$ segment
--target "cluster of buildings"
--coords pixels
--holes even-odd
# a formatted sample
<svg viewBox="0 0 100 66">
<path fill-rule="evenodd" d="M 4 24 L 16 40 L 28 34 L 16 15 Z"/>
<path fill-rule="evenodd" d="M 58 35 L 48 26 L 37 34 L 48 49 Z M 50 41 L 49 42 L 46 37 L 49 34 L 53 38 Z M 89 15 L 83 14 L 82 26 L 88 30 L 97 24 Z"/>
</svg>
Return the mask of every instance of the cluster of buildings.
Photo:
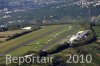
<svg viewBox="0 0 100 66">
<path fill-rule="evenodd" d="M 90 0 L 82 0 L 72 3 L 75 4 L 79 5 L 83 7 L 89 7 L 91 5 L 95 7 L 96 6 L 100 6 L 100 0 L 96 0 L 90 1 L 92 0 L 88 1 Z"/>
<path fill-rule="evenodd" d="M 69 41 L 71 42 L 69 43 L 72 43 L 76 40 L 84 39 L 87 38 L 88 34 L 90 31 L 91 30 L 87 30 L 83 31 L 80 31 L 75 35 L 72 36 Z"/>
</svg>

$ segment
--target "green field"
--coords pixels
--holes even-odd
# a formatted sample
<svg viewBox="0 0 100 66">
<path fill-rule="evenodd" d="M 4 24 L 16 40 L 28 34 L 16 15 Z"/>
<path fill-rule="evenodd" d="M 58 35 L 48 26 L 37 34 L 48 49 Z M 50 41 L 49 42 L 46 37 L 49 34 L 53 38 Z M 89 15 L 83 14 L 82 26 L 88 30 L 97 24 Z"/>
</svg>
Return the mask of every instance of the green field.
<svg viewBox="0 0 100 66">
<path fill-rule="evenodd" d="M 97 39 L 97 41 L 100 45 L 100 26 L 94 26 L 93 28 L 95 32 Z"/>
<path fill-rule="evenodd" d="M 95 26 L 93 27 L 97 37 L 100 37 L 100 26 Z"/>
</svg>

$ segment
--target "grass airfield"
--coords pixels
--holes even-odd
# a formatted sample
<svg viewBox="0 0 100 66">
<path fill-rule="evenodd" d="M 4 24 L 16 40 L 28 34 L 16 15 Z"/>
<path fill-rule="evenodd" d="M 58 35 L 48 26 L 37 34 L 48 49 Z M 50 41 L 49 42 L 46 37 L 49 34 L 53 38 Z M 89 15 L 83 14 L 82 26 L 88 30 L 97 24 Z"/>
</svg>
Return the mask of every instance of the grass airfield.
<svg viewBox="0 0 100 66">
<path fill-rule="evenodd" d="M 62 36 L 70 30 L 72 30 L 68 28 L 71 28 L 69 26 L 71 25 L 53 25 L 51 26 L 45 26 L 44 28 L 37 30 L 25 35 L 12 40 L 8 41 L 5 42 L 0 44 L 0 53 L 4 53 L 4 52 L 8 54 L 17 55 L 22 55 L 29 51 L 38 51 L 39 50 L 44 46 L 48 44 L 53 41 L 58 40 L 56 39 Z M 14 49 L 15 48 L 17 49 Z M 12 49 L 14 50 L 11 50 Z"/>
<path fill-rule="evenodd" d="M 10 54 L 14 56 L 20 56 L 25 54 L 30 51 L 38 52 L 39 50 L 44 49 L 53 49 L 55 45 L 61 41 L 63 41 L 64 39 L 64 41 L 68 39 L 68 36 L 70 36 L 77 33 L 79 31 L 83 30 L 85 29 L 81 27 L 76 25 L 72 25 L 68 24 L 69 25 L 54 25 L 46 26 L 38 30 L 32 32 L 28 34 L 22 36 L 15 39 L 13 39 L 9 41 L 3 42 L 5 43 L 0 43 L 0 52 L 1 54 L 5 52 L 6 54 Z M 99 61 L 100 60 L 95 60 L 100 57 L 96 56 L 100 53 L 99 50 L 98 50 L 95 48 L 94 47 L 98 46 L 99 42 L 98 44 L 94 42 L 91 44 L 87 44 L 89 45 L 82 46 L 80 50 L 85 51 L 83 50 L 87 50 L 84 52 L 90 53 L 88 54 L 92 54 L 93 58 L 94 58 L 93 63 L 89 64 L 79 64 L 81 63 L 76 64 L 78 66 L 82 65 L 82 66 L 86 65 L 87 66 L 91 65 L 90 66 L 94 65 L 92 66 L 96 65 L 96 66 L 98 65 Z M 83 53 L 77 52 L 77 48 L 80 48 L 78 47 L 76 48 L 72 48 L 66 49 L 60 52 L 53 55 L 54 57 L 55 55 L 62 56 L 64 59 L 64 55 L 65 56 L 68 54 L 79 54 L 79 55 Z M 96 36 L 99 37 L 99 29 L 98 27 L 94 27 L 95 33 L 96 31 Z M 0 58 L 0 62 L 4 61 L 4 57 L 2 55 Z M 74 64 L 70 64 L 70 66 L 74 66 L 75 64 L 73 63 Z M 35 65 L 38 66 L 42 66 L 40 65 Z M 11 50 L 12 49 L 14 50 Z M 96 64 L 97 62 L 97 65 Z"/>
<path fill-rule="evenodd" d="M 38 30 L 32 32 L 28 34 L 22 36 L 15 39 L 10 40 L 0 44 L 0 54 L 4 54 L 4 56 L 0 56 L 0 63 L 3 59 L 3 62 L 6 54 L 11 54 L 13 56 L 21 56 L 26 54 L 27 52 L 32 51 L 37 52 L 43 48 L 45 49 L 46 47 L 44 46 L 48 45 L 47 49 L 48 48 L 49 48 L 50 45 L 50 48 L 56 44 L 58 44 L 56 43 L 66 38 L 71 34 L 69 33 L 73 33 L 74 31 L 76 32 L 81 28 L 77 28 L 77 27 L 76 25 L 72 25 L 68 24 L 69 25 L 54 25 L 46 26 Z"/>
</svg>

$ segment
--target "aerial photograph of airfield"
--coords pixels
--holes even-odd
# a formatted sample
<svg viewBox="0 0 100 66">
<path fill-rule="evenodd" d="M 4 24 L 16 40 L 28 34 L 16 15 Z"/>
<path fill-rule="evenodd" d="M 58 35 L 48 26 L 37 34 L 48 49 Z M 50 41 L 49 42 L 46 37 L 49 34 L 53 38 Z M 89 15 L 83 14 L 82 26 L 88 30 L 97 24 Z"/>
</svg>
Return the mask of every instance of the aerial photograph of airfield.
<svg viewBox="0 0 100 66">
<path fill-rule="evenodd" d="M 0 0 L 0 66 L 100 66 L 100 0 Z M 52 57 L 53 57 L 51 61 L 52 61 L 52 63 L 46 62 L 48 60 L 42 60 L 44 56 L 45 58 Z M 37 60 L 36 58 L 34 58 L 36 59 L 31 58 L 36 56 L 37 56 L 41 57 Z M 11 57 L 15 57 L 7 60 L 7 55 L 9 55 L 8 58 L 9 58 L 11 54 Z M 24 57 L 20 59 L 19 58 L 17 60 L 17 57 Z M 11 63 L 10 59 L 13 59 Z M 33 62 L 34 59 L 34 64 Z"/>
</svg>

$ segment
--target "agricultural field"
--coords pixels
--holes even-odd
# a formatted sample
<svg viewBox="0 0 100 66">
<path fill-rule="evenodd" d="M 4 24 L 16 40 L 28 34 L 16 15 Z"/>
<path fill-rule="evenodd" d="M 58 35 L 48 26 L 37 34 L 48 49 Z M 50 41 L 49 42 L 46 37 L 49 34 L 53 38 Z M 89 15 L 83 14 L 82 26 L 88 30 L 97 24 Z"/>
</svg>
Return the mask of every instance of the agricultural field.
<svg viewBox="0 0 100 66">
<path fill-rule="evenodd" d="M 28 30 L 14 30 L 10 31 L 0 32 L 0 40 L 1 42 L 6 41 L 9 37 L 14 35 L 17 34 L 27 31 Z"/>
</svg>

